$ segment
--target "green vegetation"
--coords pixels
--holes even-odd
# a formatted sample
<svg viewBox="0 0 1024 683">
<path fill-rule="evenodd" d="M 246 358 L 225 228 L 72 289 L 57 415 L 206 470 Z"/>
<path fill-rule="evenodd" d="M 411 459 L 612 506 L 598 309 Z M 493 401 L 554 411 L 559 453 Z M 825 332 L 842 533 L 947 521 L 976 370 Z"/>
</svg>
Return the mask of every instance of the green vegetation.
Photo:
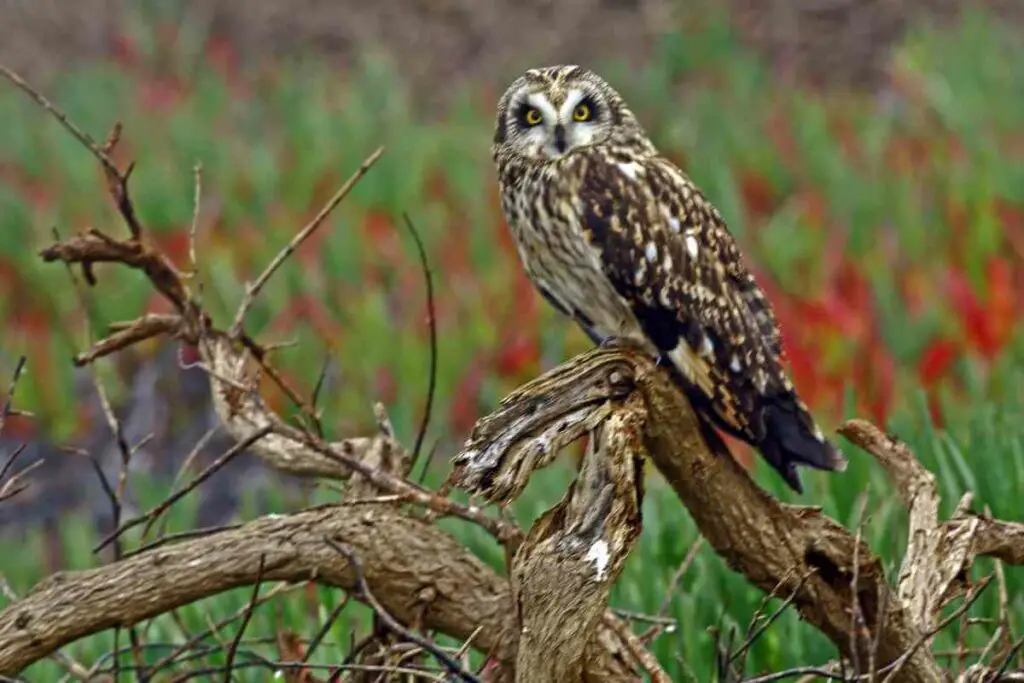
<svg viewBox="0 0 1024 683">
<path fill-rule="evenodd" d="M 997 516 L 1020 519 L 1019 494 L 1024 488 L 1024 329 L 1018 324 L 1024 303 L 1024 83 L 1014 65 L 1024 64 L 1024 45 L 983 16 L 971 15 L 956 30 L 912 34 L 894 62 L 893 94 L 812 94 L 778 86 L 722 26 L 698 36 L 665 36 L 658 62 L 638 78 L 611 64 L 606 69 L 664 150 L 683 165 L 722 210 L 777 306 L 796 384 L 827 425 L 853 414 L 873 418 L 907 441 L 939 479 L 947 515 L 966 489 Z M 583 336 L 542 305 L 523 277 L 498 213 L 489 156 L 490 112 L 473 93 L 462 93 L 443 117 L 418 111 L 386 65 L 369 62 L 344 77 L 310 63 L 277 65 L 252 81 L 241 81 L 214 59 L 151 63 L 146 36 L 133 36 L 137 50 L 116 63 L 89 66 L 65 76 L 48 94 L 92 135 L 102 140 L 115 119 L 126 127 L 119 156 L 138 162 L 132 181 L 138 209 L 161 246 L 185 267 L 196 161 L 202 164 L 203 200 L 198 245 L 204 302 L 219 320 L 228 322 L 245 286 L 379 143 L 388 149 L 323 231 L 279 272 L 248 317 L 248 330 L 264 340 L 300 339 L 300 347 L 282 351 L 278 361 L 295 384 L 311 390 L 325 352 L 344 370 L 344 382 L 323 399 L 328 428 L 337 436 L 367 427 L 371 397 L 385 402 L 400 433 L 410 440 L 423 404 L 429 354 L 422 276 L 398 217 L 409 211 L 425 240 L 437 289 L 440 376 L 431 435 L 442 438 L 441 453 L 450 452 L 475 419 L 519 382 L 588 345 Z M 0 277 L 0 365 L 25 352 L 31 369 L 19 387 L 20 406 L 39 414 L 38 427 L 59 441 L 79 431 L 69 356 L 85 342 L 78 300 L 61 267 L 42 264 L 36 253 L 56 226 L 63 234 L 116 221 L 93 159 L 61 128 L 11 87 L 0 94 Z M 744 628 L 763 597 L 704 548 L 670 604 L 679 627 L 655 641 L 654 652 L 677 680 L 690 670 L 706 681 L 714 663 L 711 626 Z M 850 451 L 851 467 L 842 475 L 811 474 L 804 501 L 851 527 L 866 504 L 865 537 L 894 570 L 905 537 L 905 514 L 870 457 Z M 656 611 L 672 575 L 697 533 L 672 491 L 655 482 L 645 503 L 644 535 L 613 595 L 613 606 L 634 611 Z M 835 651 L 815 630 L 788 613 L 752 648 L 751 671 L 825 662 Z M 281 627 L 309 636 L 341 597 L 336 590 L 292 593 L 256 614 L 246 633 L 270 637 Z M 98 267 L 93 325 L 132 318 L 156 304 L 149 288 L 130 272 Z M 4 576 L 19 593 L 41 578 L 41 540 L 0 539 Z M 540 475 L 515 509 L 524 525 L 559 498 L 571 473 L 565 464 Z M 248 588 L 178 610 L 181 624 L 193 633 L 246 604 Z M 60 527 L 70 568 L 95 565 L 88 521 L 68 518 Z M 347 648 L 349 627 L 367 623 L 359 607 L 342 617 L 313 661 L 336 663 Z M 108 632 L 68 648 L 81 661 L 92 662 L 113 646 Z M 476 530 L 449 524 L 474 550 L 500 567 L 497 549 Z M 147 640 L 182 641 L 180 627 L 168 618 L 155 621 Z M 1024 615 L 1024 575 L 1008 573 L 1011 612 Z M 796 500 L 759 461 L 754 475 L 777 496 Z M 170 529 L 188 529 L 195 512 L 187 499 L 171 513 Z M 140 480 L 131 482 L 143 506 L 156 503 L 165 493 Z M 27 672 L 30 680 L 58 680 L 59 668 L 46 661 Z M 993 613 L 995 593 L 983 597 L 970 613 Z M 957 634 L 943 633 L 936 647 L 949 650 Z M 239 516 L 258 514 L 250 500 Z M 266 680 L 256 668 L 244 680 Z M 986 639 L 981 626 L 968 641 Z M 290 506 L 279 496 L 272 509 Z"/>
</svg>

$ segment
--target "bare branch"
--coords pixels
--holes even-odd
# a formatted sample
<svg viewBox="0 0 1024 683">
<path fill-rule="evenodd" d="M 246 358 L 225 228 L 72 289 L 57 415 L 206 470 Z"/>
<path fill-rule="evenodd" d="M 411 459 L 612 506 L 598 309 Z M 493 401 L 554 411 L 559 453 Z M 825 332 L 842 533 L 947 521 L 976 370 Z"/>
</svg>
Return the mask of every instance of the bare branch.
<svg viewBox="0 0 1024 683">
<path fill-rule="evenodd" d="M 383 154 L 384 148 L 380 147 L 370 155 L 310 222 L 283 248 L 252 285 L 248 286 L 230 331 L 231 338 L 238 338 L 241 333 L 245 315 L 268 280 L 291 254 L 309 237 L 316 231 L 335 208 L 351 191 L 359 181 Z"/>
</svg>

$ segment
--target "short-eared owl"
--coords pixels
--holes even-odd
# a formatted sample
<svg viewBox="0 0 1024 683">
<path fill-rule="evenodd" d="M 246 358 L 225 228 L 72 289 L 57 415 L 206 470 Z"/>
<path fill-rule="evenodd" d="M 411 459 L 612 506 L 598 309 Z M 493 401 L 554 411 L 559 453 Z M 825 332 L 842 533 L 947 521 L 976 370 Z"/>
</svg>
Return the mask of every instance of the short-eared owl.
<svg viewBox="0 0 1024 683">
<path fill-rule="evenodd" d="M 527 71 L 510 86 L 498 103 L 493 149 L 500 185 L 502 208 L 528 275 L 545 298 L 562 313 L 573 318 L 597 344 L 613 338 L 629 338 L 641 343 L 655 357 L 666 360 L 702 418 L 758 448 L 791 487 L 802 492 L 796 465 L 842 471 L 847 461 L 822 434 L 790 382 L 781 363 L 782 342 L 772 309 L 743 263 L 739 251 L 719 212 L 682 171 L 659 153 L 619 94 L 596 74 L 577 66 L 555 66 Z"/>
</svg>

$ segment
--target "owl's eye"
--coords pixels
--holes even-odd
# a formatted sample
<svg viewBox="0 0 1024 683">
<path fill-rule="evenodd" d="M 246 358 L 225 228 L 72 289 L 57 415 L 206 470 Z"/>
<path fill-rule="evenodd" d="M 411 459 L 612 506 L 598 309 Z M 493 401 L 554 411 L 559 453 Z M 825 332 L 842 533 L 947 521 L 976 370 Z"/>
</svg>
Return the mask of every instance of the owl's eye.
<svg viewBox="0 0 1024 683">
<path fill-rule="evenodd" d="M 591 120 L 593 116 L 593 109 L 586 103 L 580 103 L 575 108 L 573 112 L 573 120 L 579 122 L 585 122 Z"/>
<path fill-rule="evenodd" d="M 522 118 L 525 123 L 530 126 L 535 126 L 541 123 L 542 119 L 542 115 L 538 108 L 529 108 L 524 113 Z"/>
</svg>

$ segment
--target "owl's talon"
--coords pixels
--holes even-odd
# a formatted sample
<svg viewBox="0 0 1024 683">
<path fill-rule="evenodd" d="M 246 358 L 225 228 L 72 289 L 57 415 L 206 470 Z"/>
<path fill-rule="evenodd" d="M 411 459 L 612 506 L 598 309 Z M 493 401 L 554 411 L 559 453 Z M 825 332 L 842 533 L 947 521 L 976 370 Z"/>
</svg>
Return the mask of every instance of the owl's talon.
<svg viewBox="0 0 1024 683">
<path fill-rule="evenodd" d="M 636 344 L 630 338 L 622 336 L 610 335 L 601 339 L 598 347 L 602 349 L 608 349 L 617 347 L 630 346 Z"/>
</svg>

